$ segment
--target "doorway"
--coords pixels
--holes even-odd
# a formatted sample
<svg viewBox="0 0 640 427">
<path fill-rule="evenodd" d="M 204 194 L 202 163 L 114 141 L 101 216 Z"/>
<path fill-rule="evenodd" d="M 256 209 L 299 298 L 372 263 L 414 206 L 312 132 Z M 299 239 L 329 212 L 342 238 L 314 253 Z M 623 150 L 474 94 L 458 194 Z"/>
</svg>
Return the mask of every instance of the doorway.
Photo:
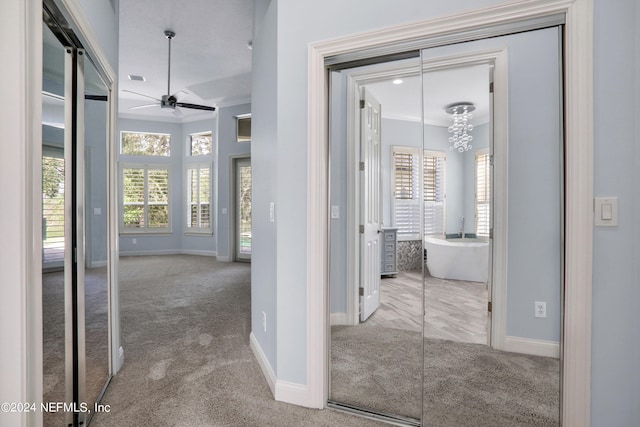
<svg viewBox="0 0 640 427">
<path fill-rule="evenodd" d="M 380 327 L 373 334 L 365 323 L 340 326 L 334 320 L 334 311 L 340 299 L 340 275 L 333 270 L 336 264 L 333 250 L 330 257 L 331 342 L 329 406 L 410 425 L 429 424 L 446 413 L 454 426 L 458 425 L 454 414 L 478 418 L 459 404 L 455 410 L 432 396 L 434 383 L 451 379 L 446 369 L 468 373 L 467 364 L 443 367 L 443 360 L 454 361 L 452 354 L 500 360 L 505 366 L 522 363 L 521 357 L 531 362 L 542 379 L 536 398 L 522 404 L 545 408 L 538 415 L 552 423 L 559 423 L 559 356 L 561 321 L 563 230 L 563 146 L 561 87 L 561 30 L 548 28 L 515 35 L 423 50 L 417 60 L 421 84 L 418 105 L 422 106 L 416 126 L 417 147 L 411 150 L 398 146 L 388 147 L 387 173 L 395 178 L 388 191 L 394 200 L 389 213 L 391 227 L 406 238 L 412 236 L 418 249 L 424 307 L 419 313 L 418 341 L 393 326 L 386 336 Z M 501 322 L 494 322 L 496 331 L 480 343 L 462 346 L 427 335 L 429 320 L 435 313 L 467 304 L 448 295 L 438 299 L 439 306 L 429 306 L 434 298 L 425 290 L 433 277 L 444 280 L 452 289 L 457 281 L 476 282 L 487 292 L 480 312 L 493 314 L 494 302 Z M 478 66 L 484 77 L 486 119 L 467 127 L 470 110 L 481 110 L 479 101 L 456 98 L 473 96 L 468 87 L 460 95 L 450 88 L 444 95 L 457 99 L 441 100 L 437 90 L 445 84 L 428 85 L 442 70 L 458 86 L 472 79 L 457 75 Z M 338 88 L 348 70 L 331 73 L 332 117 L 335 112 L 333 99 L 352 101 L 352 93 L 362 94 L 357 79 L 343 84 L 345 95 Z M 470 377 L 463 387 L 471 395 L 464 401 L 476 403 L 492 419 L 500 413 L 469 386 L 481 372 Z M 383 115 L 382 136 L 407 144 L 410 132 L 393 130 L 397 119 Z M 521 311 L 540 302 L 530 295 L 538 294 L 552 310 L 535 320 Z M 371 185 L 368 194 L 347 198 L 363 201 L 354 209 L 368 212 L 370 201 L 385 193 Z M 423 363 L 410 363 L 416 354 L 425 363 L 419 370 L 425 382 L 412 384 L 406 373 Z M 436 130 L 438 117 L 426 117 L 432 105 L 454 123 Z M 367 166 L 362 149 L 351 154 L 358 164 L 360 180 L 366 180 Z M 490 117 L 490 92 L 494 87 L 500 101 L 495 126 Z M 335 170 L 344 168 L 334 154 L 341 150 L 331 144 L 331 182 L 336 182 Z M 383 70 L 366 70 L 379 78 L 385 72 L 388 80 L 395 70 L 389 65 Z M 540 157 L 547 178 L 541 179 L 534 160 Z M 549 250 L 533 253 L 526 247 L 530 241 Z M 501 53 L 504 48 L 511 52 L 506 73 Z M 540 53 L 535 64 L 524 53 L 533 50 Z M 536 67 L 538 74 L 534 77 L 517 70 Z M 509 258 L 509 277 L 503 263 L 498 271 L 495 263 Z M 451 330 L 451 323 L 432 322 L 441 330 Z M 535 118 L 536 129 L 529 128 L 522 117 Z M 526 273 L 535 264 L 540 281 Z M 422 389 L 424 398 L 408 404 L 418 391 Z M 542 198 L 522 200 L 521 194 L 536 194 Z M 501 70 L 495 80 L 490 79 L 493 67 Z M 540 143 L 524 144 L 525 134 Z M 469 136 L 480 136 L 484 132 L 484 145 Z M 534 228 L 540 235 L 532 236 L 524 230 Z M 546 105 L 543 114 L 531 105 Z M 359 140 L 371 140 L 363 130 Z M 496 387 L 515 387 L 507 381 Z M 518 357 L 503 350 L 526 354 Z M 342 245 L 331 240 L 331 249 Z M 367 387 L 384 382 L 386 387 Z M 332 142 L 338 132 L 331 128 Z M 359 234 L 366 229 L 360 220 Z M 363 273 L 354 281 L 362 284 Z M 508 286 L 510 300 L 503 296 Z M 465 225 L 464 216 L 474 218 Z M 382 335 L 387 345 L 380 348 Z M 492 203 L 493 192 L 500 196 Z M 485 181 L 496 177 L 494 185 Z M 447 181 L 439 188 L 438 180 Z M 361 256 L 363 249 L 354 245 Z M 438 152 L 446 147 L 447 155 Z"/>
<path fill-rule="evenodd" d="M 234 231 L 235 261 L 241 261 L 250 262 L 252 249 L 252 177 L 251 160 L 248 156 L 244 158 L 238 158 L 233 160 L 234 177 Z"/>
</svg>

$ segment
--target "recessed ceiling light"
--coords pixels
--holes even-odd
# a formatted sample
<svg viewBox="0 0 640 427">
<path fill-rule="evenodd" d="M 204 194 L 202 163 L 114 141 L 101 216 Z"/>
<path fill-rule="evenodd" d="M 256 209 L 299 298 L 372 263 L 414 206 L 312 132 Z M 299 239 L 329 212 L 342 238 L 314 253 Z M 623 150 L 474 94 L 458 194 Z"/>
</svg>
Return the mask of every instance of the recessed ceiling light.
<svg viewBox="0 0 640 427">
<path fill-rule="evenodd" d="M 145 77 L 144 76 L 134 75 L 128 75 L 129 80 L 134 81 L 146 81 Z"/>
<path fill-rule="evenodd" d="M 403 80 L 398 78 L 398 79 L 393 80 L 393 84 L 398 85 L 403 83 Z"/>
</svg>

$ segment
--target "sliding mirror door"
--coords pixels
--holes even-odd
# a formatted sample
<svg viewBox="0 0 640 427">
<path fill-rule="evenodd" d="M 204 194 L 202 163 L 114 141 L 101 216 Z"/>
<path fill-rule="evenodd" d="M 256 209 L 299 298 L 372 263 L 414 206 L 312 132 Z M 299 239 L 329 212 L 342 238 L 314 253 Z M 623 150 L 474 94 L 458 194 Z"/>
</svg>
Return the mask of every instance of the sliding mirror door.
<svg viewBox="0 0 640 427">
<path fill-rule="evenodd" d="M 43 144 L 42 151 L 42 180 L 43 274 L 42 278 L 43 314 L 43 402 L 65 402 L 67 381 L 65 371 L 66 356 L 65 337 L 65 254 L 69 249 L 65 228 L 67 217 L 65 209 L 65 200 L 69 193 L 66 180 L 65 145 L 65 105 L 67 101 L 65 97 L 65 85 L 68 84 L 65 73 L 65 48 L 45 24 L 43 30 L 43 70 L 42 125 Z M 65 418 L 63 413 L 43 412 L 44 426 L 64 425 Z"/>
<path fill-rule="evenodd" d="M 419 58 L 331 72 L 330 225 L 330 381 L 329 406 L 379 419 L 411 425 L 419 425 L 422 412 L 422 320 L 423 302 L 421 220 L 422 133 L 421 128 L 421 80 Z"/>
<path fill-rule="evenodd" d="M 434 231 L 425 235 L 425 303 L 424 404 L 423 425 L 558 425 L 560 412 L 560 354 L 563 296 L 563 162 L 561 30 L 557 27 L 477 41 L 423 50 L 425 124 L 424 129 L 424 211 L 426 227 Z"/>
<path fill-rule="evenodd" d="M 108 128 L 108 99 L 110 92 L 92 63 L 88 59 L 85 63 L 84 130 L 84 220 L 85 244 L 84 274 L 85 364 L 86 377 L 85 384 L 85 400 L 91 408 L 99 401 L 110 377 L 109 298 L 109 283 L 108 256 L 109 252 L 108 237 L 109 228 L 108 219 L 108 146 L 107 142 Z"/>
<path fill-rule="evenodd" d="M 56 404 L 65 403 L 64 408 L 43 412 L 43 425 L 48 426 L 73 426 L 88 425 L 95 405 L 100 399 L 111 376 L 110 351 L 110 291 L 109 258 L 108 191 L 109 185 L 108 158 L 110 88 L 73 32 L 54 2 L 46 0 L 44 6 L 43 47 L 43 156 L 42 160 L 43 216 L 43 401 Z"/>
</svg>

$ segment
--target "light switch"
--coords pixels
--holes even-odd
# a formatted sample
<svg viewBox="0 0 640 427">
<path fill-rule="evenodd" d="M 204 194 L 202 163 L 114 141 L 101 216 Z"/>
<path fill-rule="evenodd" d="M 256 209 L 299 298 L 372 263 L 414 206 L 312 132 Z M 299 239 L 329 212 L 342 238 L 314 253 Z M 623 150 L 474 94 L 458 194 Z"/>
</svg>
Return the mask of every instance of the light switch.
<svg viewBox="0 0 640 427">
<path fill-rule="evenodd" d="M 275 204 L 274 202 L 270 202 L 269 209 L 269 214 L 270 222 L 275 222 Z"/>
<path fill-rule="evenodd" d="M 101 208 L 94 208 L 93 211 L 94 215 L 101 215 Z"/>
<path fill-rule="evenodd" d="M 595 226 L 618 226 L 617 201 L 617 197 L 610 197 L 608 198 L 595 198 L 594 202 L 594 212 Z"/>
<path fill-rule="evenodd" d="M 227 215 L 228 213 L 228 209 L 226 208 L 222 208 L 221 211 L 222 215 Z"/>
<path fill-rule="evenodd" d="M 340 215 L 339 214 L 339 206 L 333 205 L 331 208 L 331 218 L 334 219 L 339 219 Z"/>
</svg>

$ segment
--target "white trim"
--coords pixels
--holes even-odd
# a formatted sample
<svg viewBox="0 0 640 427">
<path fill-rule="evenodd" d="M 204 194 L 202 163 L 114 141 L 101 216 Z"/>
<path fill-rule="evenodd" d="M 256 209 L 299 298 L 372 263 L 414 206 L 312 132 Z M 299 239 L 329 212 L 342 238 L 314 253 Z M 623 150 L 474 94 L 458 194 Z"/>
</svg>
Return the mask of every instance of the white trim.
<svg viewBox="0 0 640 427">
<path fill-rule="evenodd" d="M 108 265 L 108 261 L 106 260 L 101 260 L 99 261 L 91 261 L 87 263 L 87 268 L 91 269 L 96 268 L 100 268 L 109 266 Z"/>
<path fill-rule="evenodd" d="M 563 426 L 590 426 L 590 393 L 592 251 L 593 143 L 593 0 L 522 0 L 449 16 L 310 44 L 308 59 L 308 140 L 307 269 L 307 369 L 308 399 L 315 407 L 325 407 L 328 395 L 327 293 L 328 289 L 327 265 L 328 213 L 327 195 L 328 149 L 328 83 L 323 60 L 329 56 L 417 38 L 429 39 L 441 35 L 559 13 L 566 13 L 565 89 L 566 111 L 566 236 L 565 295 L 561 417 Z"/>
<path fill-rule="evenodd" d="M 278 380 L 275 385 L 275 400 L 290 403 L 296 405 L 312 408 L 317 408 L 308 397 L 310 395 L 310 391 L 307 385 L 288 382 Z"/>
<path fill-rule="evenodd" d="M 120 251 L 120 256 L 139 256 L 162 255 L 193 255 L 202 256 L 217 257 L 217 251 L 198 250 L 180 249 L 166 249 L 164 250 L 150 250 L 128 251 Z"/>
<path fill-rule="evenodd" d="M 346 312 L 334 312 L 330 314 L 330 324 L 331 326 L 340 325 L 348 325 L 353 326 L 353 324 L 349 322 L 349 318 Z"/>
<path fill-rule="evenodd" d="M 275 396 L 276 384 L 277 379 L 275 374 L 267 358 L 253 332 L 250 332 L 250 347 L 261 369 L 263 374 L 267 381 L 269 387 L 273 395 Z"/>
<path fill-rule="evenodd" d="M 508 336 L 505 339 L 505 351 L 546 357 L 559 358 L 560 356 L 560 346 L 559 342 L 550 341 Z"/>
</svg>

